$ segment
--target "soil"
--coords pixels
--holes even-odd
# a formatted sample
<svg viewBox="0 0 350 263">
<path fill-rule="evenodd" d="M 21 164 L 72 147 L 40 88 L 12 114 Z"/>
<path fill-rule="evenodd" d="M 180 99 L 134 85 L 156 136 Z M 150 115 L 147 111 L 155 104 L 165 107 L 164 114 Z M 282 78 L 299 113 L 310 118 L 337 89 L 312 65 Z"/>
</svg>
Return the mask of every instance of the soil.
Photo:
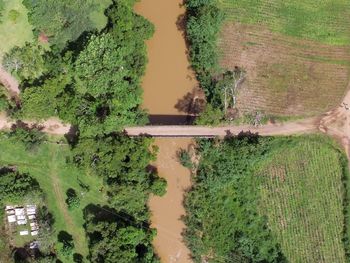
<svg viewBox="0 0 350 263">
<path fill-rule="evenodd" d="M 330 110 L 341 100 L 345 93 L 349 77 L 350 50 L 348 46 L 332 46 L 286 36 L 274 33 L 261 26 L 246 25 L 230 22 L 223 27 L 219 46 L 222 52 L 221 66 L 228 69 L 233 69 L 236 65 L 246 70 L 247 78 L 238 95 L 237 106 L 242 113 L 249 113 L 257 111 L 261 111 L 269 115 L 289 116 L 293 115 L 302 116 L 314 116 Z"/>
</svg>

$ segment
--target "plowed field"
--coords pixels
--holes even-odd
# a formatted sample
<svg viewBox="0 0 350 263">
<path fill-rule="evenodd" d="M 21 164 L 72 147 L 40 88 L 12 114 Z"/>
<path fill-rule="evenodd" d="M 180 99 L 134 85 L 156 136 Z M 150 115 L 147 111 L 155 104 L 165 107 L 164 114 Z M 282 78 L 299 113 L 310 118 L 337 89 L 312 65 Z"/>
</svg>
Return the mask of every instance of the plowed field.
<svg viewBox="0 0 350 263">
<path fill-rule="evenodd" d="M 289 1 L 274 0 L 270 1 L 243 1 L 223 0 L 222 7 L 227 12 L 228 19 L 222 30 L 219 45 L 222 53 L 221 64 L 224 68 L 231 69 L 236 66 L 244 68 L 247 72 L 247 78 L 238 95 L 237 105 L 241 112 L 246 112 L 262 111 L 269 115 L 288 116 L 305 116 L 316 115 L 330 109 L 340 102 L 345 93 L 349 78 L 350 54 L 350 16 L 343 17 L 350 11 L 350 4 L 340 0 L 334 1 L 323 1 L 317 5 L 311 4 L 316 1 L 307 0 L 299 1 L 296 5 Z M 308 15 L 314 17 L 309 19 Z M 324 21 L 329 21 L 327 25 Z"/>
</svg>

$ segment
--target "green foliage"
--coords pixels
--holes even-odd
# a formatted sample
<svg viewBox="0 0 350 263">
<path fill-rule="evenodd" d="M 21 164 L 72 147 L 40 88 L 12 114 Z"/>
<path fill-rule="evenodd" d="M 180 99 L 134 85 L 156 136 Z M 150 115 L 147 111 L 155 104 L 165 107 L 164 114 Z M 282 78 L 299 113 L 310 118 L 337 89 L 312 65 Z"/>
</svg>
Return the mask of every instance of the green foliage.
<svg viewBox="0 0 350 263">
<path fill-rule="evenodd" d="M 0 170 L 0 191 L 1 193 L 0 198 L 0 202 L 3 206 L 5 201 L 10 201 L 14 202 L 22 200 L 26 195 L 30 194 L 41 193 L 40 187 L 37 181 L 26 173 L 23 174 L 12 170 L 10 168 L 2 167 Z"/>
<path fill-rule="evenodd" d="M 38 78 L 43 75 L 46 69 L 43 54 L 44 56 L 44 52 L 41 46 L 34 44 L 30 43 L 26 43 L 24 47 L 17 47 L 13 48 L 10 52 L 5 55 L 3 59 L 3 64 L 5 68 L 8 71 L 17 76 L 22 80 L 33 80 Z"/>
<path fill-rule="evenodd" d="M 9 11 L 8 15 L 9 19 L 14 23 L 17 23 L 17 20 L 20 15 L 20 13 L 16 10 L 13 9 Z"/>
<path fill-rule="evenodd" d="M 196 71 L 197 77 L 202 87 L 205 91 L 207 96 L 208 105 L 203 117 L 198 121 L 202 124 L 214 124 L 214 117 L 220 115 L 218 109 L 222 110 L 223 104 L 218 104 L 212 101 L 217 93 L 215 76 L 219 71 L 217 42 L 220 30 L 225 17 L 223 12 L 218 7 L 218 1 L 214 0 L 190 0 L 186 2 L 187 10 L 187 18 L 186 33 L 189 44 L 189 48 L 192 68 Z"/>
<path fill-rule="evenodd" d="M 58 235 L 58 239 L 59 247 L 61 253 L 64 257 L 68 258 L 72 256 L 74 247 L 74 243 L 72 235 L 65 231 L 60 231 Z"/>
<path fill-rule="evenodd" d="M 185 167 L 191 169 L 193 168 L 193 166 L 189 152 L 184 149 L 181 149 L 177 152 L 177 156 L 181 164 Z"/>
<path fill-rule="evenodd" d="M 90 262 L 114 262 L 127 263 L 131 262 L 150 263 L 157 263 L 159 262 L 154 254 L 151 242 L 155 233 L 149 229 L 147 225 L 143 223 L 139 223 L 129 216 L 118 212 L 108 207 L 94 206 L 92 205 L 85 208 L 86 229 L 89 240 L 90 248 Z"/>
<path fill-rule="evenodd" d="M 6 92 L 5 87 L 3 87 L 0 83 L 0 112 L 3 111 L 7 110 L 9 108 L 9 104 Z"/>
<path fill-rule="evenodd" d="M 224 117 L 224 115 L 221 109 L 219 108 L 214 108 L 209 102 L 206 106 L 206 107 L 202 113 L 200 114 L 199 118 L 196 119 L 195 123 L 198 125 L 209 125 L 216 126 L 220 124 Z"/>
<path fill-rule="evenodd" d="M 142 91 L 140 87 L 141 79 L 145 69 L 146 59 L 146 51 L 144 42 L 153 32 L 153 26 L 144 19 L 134 14 L 131 7 L 119 3 L 112 6 L 106 13 L 109 19 L 109 23 L 104 33 L 93 35 L 86 39 L 85 47 L 79 41 L 79 49 L 72 52 L 68 51 L 61 57 L 55 57 L 59 54 L 50 53 L 46 56 L 48 78 L 44 81 L 29 87 L 23 93 L 23 102 L 21 113 L 25 116 L 37 119 L 55 115 L 66 121 L 78 126 L 82 137 L 88 137 L 122 131 L 123 127 L 138 124 L 144 124 L 147 120 L 145 112 L 140 109 Z"/>
<path fill-rule="evenodd" d="M 35 127 L 31 128 L 24 126 L 20 124 L 16 124 L 12 129 L 12 131 L 10 134 L 10 136 L 22 142 L 27 150 L 30 151 L 36 150 L 43 142 L 47 140 L 46 134 L 41 131 L 40 131 L 39 127 Z"/>
<path fill-rule="evenodd" d="M 71 209 L 71 210 L 79 207 L 80 205 L 80 198 L 77 194 L 75 190 L 71 188 L 69 188 L 66 192 L 67 197 L 66 199 L 66 203 L 69 209 Z"/>
<path fill-rule="evenodd" d="M 117 211 L 123 211 L 133 216 L 137 219 L 144 220 L 148 220 L 147 205 L 148 195 L 156 189 L 161 193 L 163 192 L 164 182 L 159 182 L 159 177 L 153 172 L 147 170 L 149 163 L 155 160 L 156 149 L 151 148 L 152 140 L 147 138 L 130 138 L 120 135 L 112 135 L 101 138 L 89 139 L 82 140 L 73 150 L 74 157 L 73 158 L 75 164 L 81 167 L 85 167 L 91 170 L 96 174 L 103 177 L 108 187 L 109 201 Z"/>
<path fill-rule="evenodd" d="M 234 262 L 285 262 L 278 244 L 267 227 L 266 217 L 258 215 L 258 205 L 257 178 L 254 173 L 259 166 L 259 162 L 265 158 L 265 154 L 270 148 L 269 139 L 258 138 L 254 135 L 249 134 L 238 139 L 231 139 L 219 144 L 214 141 L 203 140 L 198 142 L 198 152 L 201 158 L 193 190 L 188 193 L 185 202 L 187 213 L 186 220 L 187 227 L 185 238 L 197 262 L 200 262 L 202 258 L 209 262 L 227 262 L 228 257 Z"/>
<path fill-rule="evenodd" d="M 64 48 L 67 42 L 76 40 L 83 32 L 92 30 L 94 26 L 89 16 L 90 14 L 96 6 L 93 1 L 79 0 L 70 1 L 68 0 L 57 1 L 53 0 L 24 0 L 23 3 L 29 11 L 29 22 L 34 26 L 37 33 L 42 32 L 49 37 L 49 42 L 60 50 Z"/>
<path fill-rule="evenodd" d="M 198 142 L 197 152 L 200 156 L 200 160 L 194 186 L 185 199 L 187 228 L 185 238 L 197 262 L 204 259 L 208 262 L 298 262 L 305 259 L 309 262 L 317 262 L 319 257 L 326 258 L 331 262 L 344 262 L 345 253 L 343 240 L 347 240 L 347 227 L 343 227 L 344 211 L 348 211 L 348 203 L 342 201 L 344 192 L 342 178 L 348 171 L 347 164 L 343 165 L 344 155 L 331 140 L 322 136 L 263 138 L 249 133 L 240 135 L 236 138 L 229 138 L 222 142 L 202 140 Z"/>
<path fill-rule="evenodd" d="M 217 6 L 217 0 L 205 1 L 191 0 L 186 2 L 188 10 L 188 19 L 186 27 L 186 31 L 190 46 L 190 54 L 192 66 L 195 70 L 199 78 L 209 73 L 210 74 L 214 73 L 218 66 L 217 39 L 224 17 L 223 13 Z"/>
</svg>

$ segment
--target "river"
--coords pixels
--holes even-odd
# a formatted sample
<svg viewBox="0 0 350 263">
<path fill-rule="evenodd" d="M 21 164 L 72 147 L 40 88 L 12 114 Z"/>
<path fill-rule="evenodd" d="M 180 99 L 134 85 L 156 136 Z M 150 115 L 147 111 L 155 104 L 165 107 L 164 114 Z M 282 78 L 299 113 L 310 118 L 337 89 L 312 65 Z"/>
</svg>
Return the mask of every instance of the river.
<svg viewBox="0 0 350 263">
<path fill-rule="evenodd" d="M 188 60 L 187 49 L 181 25 L 182 18 L 185 11 L 182 5 L 183 0 L 143 0 L 135 5 L 135 11 L 149 20 L 155 25 L 155 34 L 147 43 L 148 63 L 145 76 L 142 85 L 144 92 L 144 102 L 142 106 L 149 111 L 151 124 L 180 124 L 188 121 L 187 114 L 188 99 L 192 99 L 195 89 L 198 85 Z M 154 141 L 159 148 L 158 158 L 155 164 L 158 170 L 159 175 L 167 180 L 167 193 L 162 197 L 152 196 L 149 202 L 149 206 L 152 213 L 151 223 L 158 231 L 153 243 L 162 263 L 185 263 L 192 262 L 189 257 L 190 252 L 183 242 L 181 234 L 185 226 L 181 218 L 186 213 L 183 204 L 184 191 L 191 186 L 190 174 L 189 170 L 181 166 L 176 157 L 176 152 L 181 148 L 186 148 L 191 144 L 191 139 L 159 138 Z"/>
</svg>

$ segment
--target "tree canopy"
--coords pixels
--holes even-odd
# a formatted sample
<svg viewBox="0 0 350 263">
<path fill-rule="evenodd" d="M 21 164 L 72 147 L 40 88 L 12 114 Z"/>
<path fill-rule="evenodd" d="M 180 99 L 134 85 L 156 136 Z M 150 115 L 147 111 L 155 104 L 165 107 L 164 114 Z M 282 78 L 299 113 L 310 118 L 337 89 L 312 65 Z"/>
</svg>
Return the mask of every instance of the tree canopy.
<svg viewBox="0 0 350 263">
<path fill-rule="evenodd" d="M 90 13 L 97 7 L 92 0 L 73 0 L 75 1 L 65 0 L 58 1 L 52 0 L 24 0 L 23 3 L 29 11 L 29 21 L 35 28 L 36 34 L 42 33 L 46 35 L 51 43 L 59 49 L 63 49 L 68 41 L 75 41 L 83 32 L 92 30 L 95 27 L 90 18 Z"/>
</svg>

